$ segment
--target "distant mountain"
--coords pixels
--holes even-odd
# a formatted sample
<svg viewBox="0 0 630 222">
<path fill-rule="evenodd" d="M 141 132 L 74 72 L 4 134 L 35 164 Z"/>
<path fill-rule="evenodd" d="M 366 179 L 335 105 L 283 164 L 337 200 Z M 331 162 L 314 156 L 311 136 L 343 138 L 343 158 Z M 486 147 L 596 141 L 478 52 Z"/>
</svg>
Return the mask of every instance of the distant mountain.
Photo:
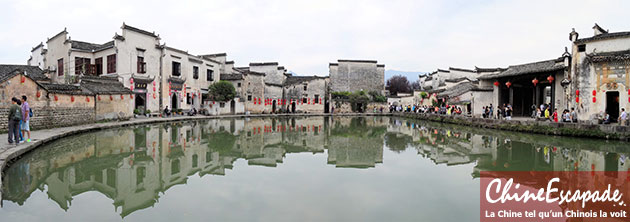
<svg viewBox="0 0 630 222">
<path fill-rule="evenodd" d="M 406 76 L 409 81 L 410 82 L 414 82 L 418 80 L 420 74 L 423 74 L 427 72 L 410 72 L 406 71 L 390 70 L 386 70 L 384 75 L 385 77 L 385 82 L 390 78 L 393 76 L 398 75 Z"/>
</svg>

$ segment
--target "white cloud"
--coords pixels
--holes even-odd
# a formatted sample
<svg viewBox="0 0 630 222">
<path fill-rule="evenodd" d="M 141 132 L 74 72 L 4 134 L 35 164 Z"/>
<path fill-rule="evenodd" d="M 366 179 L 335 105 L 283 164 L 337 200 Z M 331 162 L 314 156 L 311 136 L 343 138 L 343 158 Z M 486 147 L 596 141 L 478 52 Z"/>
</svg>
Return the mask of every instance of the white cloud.
<svg viewBox="0 0 630 222">
<path fill-rule="evenodd" d="M 101 1 L 22 1 L 11 0 L 1 2 L 6 13 L 0 14 L 0 28 L 4 31 L 0 38 L 0 63 L 25 63 L 32 47 L 66 27 L 73 39 L 94 42 L 110 41 L 114 32 L 118 32 L 122 22 L 158 33 L 167 44 L 194 53 L 226 52 L 240 66 L 252 61 L 277 61 L 291 70 L 300 74 L 328 75 L 327 64 L 341 58 L 377 59 L 391 69 L 425 71 L 451 66 L 469 68 L 474 66 L 493 67 L 529 62 L 557 57 L 569 43 L 568 34 L 574 26 L 583 38 L 592 35 L 591 28 L 595 22 L 612 31 L 622 31 L 630 28 L 623 16 L 630 5 L 628 1 L 457 1 L 443 2 L 403 0 L 383 1 L 280 1 L 228 0 L 214 1 L 126 1 L 121 0 Z"/>
</svg>

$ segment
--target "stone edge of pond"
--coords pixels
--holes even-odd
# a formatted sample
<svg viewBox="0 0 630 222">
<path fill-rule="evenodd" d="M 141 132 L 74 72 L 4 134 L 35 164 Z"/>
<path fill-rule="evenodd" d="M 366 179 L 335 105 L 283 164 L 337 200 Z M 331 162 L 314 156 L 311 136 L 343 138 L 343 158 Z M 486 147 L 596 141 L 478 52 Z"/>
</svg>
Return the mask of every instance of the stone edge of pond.
<svg viewBox="0 0 630 222">
<path fill-rule="evenodd" d="M 56 140 L 75 135 L 88 132 L 137 125 L 162 123 L 173 122 L 216 119 L 231 118 L 240 118 L 273 117 L 301 117 L 334 116 L 391 116 L 391 113 L 344 113 L 332 114 L 321 113 L 317 114 L 262 114 L 240 115 L 201 116 L 189 116 L 165 118 L 136 119 L 116 122 L 96 123 L 58 128 L 59 130 L 44 138 L 37 141 L 9 148 L 0 154 L 0 207 L 2 207 L 2 189 L 5 167 L 8 167 L 7 163 L 17 159 L 22 155 L 32 151 L 39 147 L 52 142 Z"/>
<path fill-rule="evenodd" d="M 630 126 L 621 126 L 614 124 L 602 125 L 604 124 L 593 124 L 559 123 L 544 121 L 532 121 L 504 120 L 477 118 L 428 114 L 408 113 L 395 113 L 394 116 L 406 117 L 409 118 L 435 122 L 460 125 L 468 126 L 472 127 L 511 131 L 547 135 L 602 139 L 611 140 L 630 141 Z"/>
</svg>

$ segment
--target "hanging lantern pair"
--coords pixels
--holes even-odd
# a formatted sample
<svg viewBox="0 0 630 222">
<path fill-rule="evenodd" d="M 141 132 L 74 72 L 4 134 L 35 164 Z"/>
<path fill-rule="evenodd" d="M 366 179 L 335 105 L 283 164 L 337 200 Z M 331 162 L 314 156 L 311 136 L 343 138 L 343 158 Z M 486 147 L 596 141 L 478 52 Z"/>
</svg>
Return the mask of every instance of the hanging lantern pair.
<svg viewBox="0 0 630 222">
<path fill-rule="evenodd" d="M 594 90 L 592 92 L 593 99 L 592 97 L 592 102 L 595 103 L 596 103 L 597 99 L 596 98 L 597 92 L 598 91 Z"/>
</svg>

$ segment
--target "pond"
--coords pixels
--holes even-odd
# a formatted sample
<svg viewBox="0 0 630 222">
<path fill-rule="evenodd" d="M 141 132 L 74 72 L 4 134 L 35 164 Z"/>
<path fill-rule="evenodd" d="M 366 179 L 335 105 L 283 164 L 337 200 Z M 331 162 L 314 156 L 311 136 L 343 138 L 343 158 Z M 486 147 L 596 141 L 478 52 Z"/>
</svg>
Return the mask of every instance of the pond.
<svg viewBox="0 0 630 222">
<path fill-rule="evenodd" d="M 248 118 L 195 121 L 138 126 L 87 133 L 58 140 L 25 155 L 4 171 L 0 221 L 286 221 L 479 221 L 479 176 L 481 171 L 589 171 L 593 170 L 626 171 L 628 167 L 625 163 L 629 154 L 625 143 L 515 133 L 432 123 L 396 117 L 313 117 L 285 118 Z"/>
</svg>

